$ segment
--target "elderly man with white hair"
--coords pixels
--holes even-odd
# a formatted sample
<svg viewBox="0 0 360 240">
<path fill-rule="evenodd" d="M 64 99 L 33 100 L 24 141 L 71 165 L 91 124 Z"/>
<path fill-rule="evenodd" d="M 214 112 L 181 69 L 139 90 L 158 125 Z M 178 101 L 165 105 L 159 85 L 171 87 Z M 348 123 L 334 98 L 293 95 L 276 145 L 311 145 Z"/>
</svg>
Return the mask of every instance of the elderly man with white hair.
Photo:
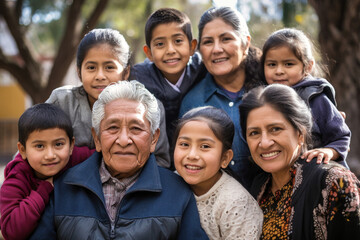
<svg viewBox="0 0 360 240">
<path fill-rule="evenodd" d="M 87 160 L 64 173 L 54 184 L 54 195 L 31 239 L 207 239 L 206 233 L 202 230 L 194 197 L 190 189 L 178 175 L 164 168 L 157 166 L 153 153 L 159 136 L 159 128 L 160 116 L 156 99 L 144 86 L 136 81 L 120 81 L 105 88 L 94 105 L 92 114 L 93 134 L 97 151 Z"/>
</svg>

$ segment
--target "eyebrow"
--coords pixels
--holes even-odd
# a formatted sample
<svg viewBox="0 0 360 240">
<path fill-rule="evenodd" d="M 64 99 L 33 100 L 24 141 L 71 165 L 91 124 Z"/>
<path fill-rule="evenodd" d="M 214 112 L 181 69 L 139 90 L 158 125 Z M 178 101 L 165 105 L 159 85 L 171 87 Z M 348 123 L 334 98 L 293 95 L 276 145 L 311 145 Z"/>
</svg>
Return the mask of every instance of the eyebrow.
<svg viewBox="0 0 360 240">
<path fill-rule="evenodd" d="M 223 37 L 223 36 L 228 34 L 232 35 L 234 35 L 230 33 L 232 32 L 226 31 L 228 32 L 224 32 L 219 35 L 219 37 Z M 208 38 L 214 38 L 211 36 L 202 36 L 202 40 L 204 38 L 210 39 Z"/>
<path fill-rule="evenodd" d="M 213 139 L 209 138 L 201 138 L 197 140 L 202 142 L 203 141 L 209 141 L 215 143 L 215 141 Z M 184 136 L 179 136 L 178 139 L 191 140 L 191 138 Z"/>
<path fill-rule="evenodd" d="M 103 63 L 107 64 L 112 63 L 110 64 L 115 64 L 115 62 L 113 61 L 106 61 Z"/>
<path fill-rule="evenodd" d="M 140 125 L 144 127 L 146 126 L 145 122 L 141 121 L 137 119 L 133 119 L 129 121 L 129 124 L 136 124 Z"/>
<path fill-rule="evenodd" d="M 171 35 L 171 37 L 185 36 L 185 34 L 183 33 L 178 33 Z M 166 39 L 166 37 L 164 36 L 162 36 L 160 37 L 155 38 L 151 41 L 154 41 Z"/>
<path fill-rule="evenodd" d="M 132 119 L 127 123 L 132 124 L 137 124 L 145 127 L 146 126 L 145 122 L 141 121 L 137 119 Z M 103 123 L 109 124 L 116 123 L 120 123 L 118 122 L 122 123 L 120 122 L 122 121 L 117 118 L 108 118 L 110 119 L 105 119 L 107 120 Z"/>
<path fill-rule="evenodd" d="M 247 127 L 246 129 L 247 131 L 250 130 L 258 129 L 260 127 Z"/>
<path fill-rule="evenodd" d="M 281 60 L 281 62 L 293 61 L 297 61 L 299 59 L 295 58 L 291 58 L 287 59 Z M 265 62 L 272 61 L 270 62 L 279 61 L 274 59 L 273 59 L 269 58 L 271 59 L 265 59 Z"/>
<path fill-rule="evenodd" d="M 229 32 L 225 32 L 223 33 L 218 36 L 222 37 L 227 34 L 233 35 Z"/>
<path fill-rule="evenodd" d="M 98 64 L 98 62 L 94 61 L 87 61 L 86 60 L 85 65 L 88 64 Z M 115 62 L 113 61 L 106 61 L 102 63 L 101 64 L 105 63 L 103 64 L 107 64 L 112 63 L 110 64 L 115 64 Z"/>
<path fill-rule="evenodd" d="M 83 64 L 87 65 L 85 64 L 97 64 L 97 62 L 93 61 L 87 61 Z"/>
<path fill-rule="evenodd" d="M 46 140 L 41 140 L 37 139 L 33 141 L 32 140 L 31 144 L 38 143 L 42 143 L 48 141 Z M 66 138 L 58 138 L 50 141 L 53 141 L 51 142 L 62 140 L 66 140 Z"/>
<path fill-rule="evenodd" d="M 268 127 L 280 126 L 285 127 L 285 124 L 281 122 L 274 122 L 276 123 L 272 123 L 265 126 Z M 255 127 L 249 126 L 251 127 L 247 127 L 246 130 L 257 129 L 261 128 L 259 127 L 253 126 Z"/>
</svg>

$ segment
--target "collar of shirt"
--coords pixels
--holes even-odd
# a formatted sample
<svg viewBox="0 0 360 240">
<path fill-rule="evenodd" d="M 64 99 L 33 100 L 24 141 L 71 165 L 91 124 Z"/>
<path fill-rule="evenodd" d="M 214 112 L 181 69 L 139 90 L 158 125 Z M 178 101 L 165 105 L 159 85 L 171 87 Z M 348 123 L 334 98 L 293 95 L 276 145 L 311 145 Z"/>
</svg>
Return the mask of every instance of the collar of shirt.
<svg viewBox="0 0 360 240">
<path fill-rule="evenodd" d="M 295 183 L 296 168 L 293 166 L 289 168 L 290 175 L 290 179 L 282 188 L 277 190 L 274 195 L 271 189 L 271 181 L 269 181 L 266 187 L 269 196 L 267 197 L 273 197 L 278 200 L 285 194 L 291 195 L 292 194 L 292 190 Z M 288 192 L 290 193 L 287 193 Z"/>
<path fill-rule="evenodd" d="M 229 91 L 222 87 L 218 85 L 219 90 L 220 89 L 222 89 L 223 92 L 230 98 L 235 101 L 235 100 L 239 98 L 241 99 L 243 95 L 245 92 L 244 88 L 241 88 L 241 90 L 237 92 L 233 92 Z"/>
<path fill-rule="evenodd" d="M 136 173 L 132 176 L 128 178 L 119 179 L 112 177 L 108 170 L 107 170 L 104 162 L 102 158 L 99 170 L 103 191 L 106 209 L 109 216 L 112 222 L 115 221 L 116 217 L 121 201 L 125 195 L 126 191 L 134 184 L 140 174 L 141 170 Z"/>
<path fill-rule="evenodd" d="M 102 160 L 99 170 L 101 180 L 102 184 L 103 184 L 109 181 L 113 181 L 115 183 L 119 183 L 115 185 L 118 186 L 119 186 L 121 190 L 126 190 L 126 188 L 134 182 L 138 177 L 141 171 L 142 170 L 140 170 L 134 174 L 134 175 L 127 178 L 118 179 L 114 177 L 111 176 L 105 165 L 104 160 Z"/>
<path fill-rule="evenodd" d="M 204 81 L 205 86 L 204 87 L 204 101 L 207 102 L 212 95 L 216 93 L 218 93 L 224 96 L 230 100 L 233 101 L 241 100 L 245 92 L 245 90 L 243 87 L 239 92 L 235 93 L 232 93 L 235 95 L 235 99 L 231 97 L 233 97 L 234 96 L 229 96 L 229 91 L 226 90 L 217 84 L 216 83 L 213 77 L 210 73 L 207 73 L 206 77 L 207 81 Z"/>
<path fill-rule="evenodd" d="M 175 85 L 170 82 L 170 81 L 165 78 L 164 78 L 166 81 L 175 91 L 180 92 L 180 87 L 183 81 L 185 74 L 185 69 Z"/>
</svg>

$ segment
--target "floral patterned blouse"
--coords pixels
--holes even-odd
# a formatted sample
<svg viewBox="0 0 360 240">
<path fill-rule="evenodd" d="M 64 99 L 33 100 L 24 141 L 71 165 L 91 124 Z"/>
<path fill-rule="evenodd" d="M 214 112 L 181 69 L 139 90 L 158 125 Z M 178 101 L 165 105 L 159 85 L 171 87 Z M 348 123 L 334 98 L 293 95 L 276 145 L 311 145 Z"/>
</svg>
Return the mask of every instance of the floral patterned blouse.
<svg viewBox="0 0 360 240">
<path fill-rule="evenodd" d="M 340 165 L 328 164 L 316 165 L 316 163 L 306 163 L 298 160 L 290 170 L 291 179 L 279 190 L 273 194 L 271 190 L 271 175 L 264 180 L 258 189 L 257 199 L 264 215 L 263 228 L 261 239 L 360 239 L 360 182 L 353 173 Z M 255 193 L 252 188 L 252 193 Z"/>
<path fill-rule="evenodd" d="M 288 239 L 288 231 L 289 223 L 291 212 L 291 196 L 293 188 L 295 181 L 295 177 L 296 169 L 291 168 L 290 172 L 291 178 L 288 183 L 284 185 L 281 189 L 276 191 L 274 196 L 271 190 L 271 181 L 268 182 L 265 192 L 259 204 L 264 213 L 263 228 L 261 239 L 273 239 L 274 236 L 277 239 Z"/>
</svg>

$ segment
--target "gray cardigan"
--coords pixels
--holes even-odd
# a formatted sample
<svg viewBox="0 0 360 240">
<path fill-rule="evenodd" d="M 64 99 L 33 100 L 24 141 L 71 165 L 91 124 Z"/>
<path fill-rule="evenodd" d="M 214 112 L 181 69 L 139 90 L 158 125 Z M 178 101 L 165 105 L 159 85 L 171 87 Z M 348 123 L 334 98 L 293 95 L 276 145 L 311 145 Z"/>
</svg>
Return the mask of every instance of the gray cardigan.
<svg viewBox="0 0 360 240">
<path fill-rule="evenodd" d="M 91 134 L 92 122 L 91 118 L 92 112 L 87 98 L 87 94 L 82 86 L 73 86 L 69 85 L 54 89 L 47 101 L 45 102 L 54 104 L 60 107 L 70 117 L 74 131 L 75 143 L 76 146 L 87 146 L 92 149 L 96 147 Z M 156 157 L 158 165 L 166 168 L 170 167 L 169 145 L 166 132 L 165 111 L 162 103 L 158 99 L 158 102 L 161 114 L 160 131 L 160 136 L 154 153 Z"/>
</svg>

